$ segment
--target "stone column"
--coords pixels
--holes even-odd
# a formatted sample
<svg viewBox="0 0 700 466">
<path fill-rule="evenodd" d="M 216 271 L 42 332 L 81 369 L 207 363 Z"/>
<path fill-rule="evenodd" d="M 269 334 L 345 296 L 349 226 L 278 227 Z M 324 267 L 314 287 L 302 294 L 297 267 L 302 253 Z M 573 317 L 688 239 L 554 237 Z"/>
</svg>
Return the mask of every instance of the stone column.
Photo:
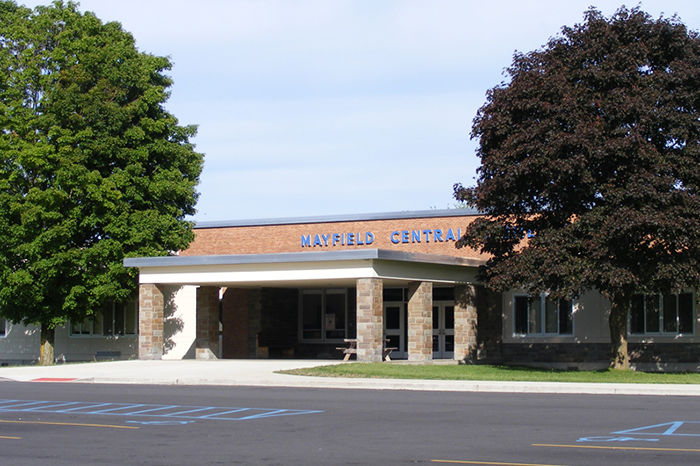
<svg viewBox="0 0 700 466">
<path fill-rule="evenodd" d="M 433 357 L 433 307 L 433 286 L 432 282 L 410 282 L 408 289 L 408 361 L 432 361 Z"/>
<path fill-rule="evenodd" d="M 381 362 L 383 353 L 383 283 L 381 279 L 357 279 L 357 361 L 362 362 Z"/>
<path fill-rule="evenodd" d="M 158 360 L 162 359 L 163 351 L 164 293 L 164 286 L 152 284 L 139 284 L 139 318 L 138 355 L 139 359 Z"/>
<path fill-rule="evenodd" d="M 477 337 L 477 325 L 476 290 L 474 286 L 470 285 L 455 285 L 455 291 L 454 326 L 454 359 L 459 361 L 472 362 L 476 361 Z"/>
<path fill-rule="evenodd" d="M 196 359 L 218 359 L 219 353 L 219 288 L 214 286 L 200 286 L 197 290 L 197 328 L 196 351 Z"/>
</svg>

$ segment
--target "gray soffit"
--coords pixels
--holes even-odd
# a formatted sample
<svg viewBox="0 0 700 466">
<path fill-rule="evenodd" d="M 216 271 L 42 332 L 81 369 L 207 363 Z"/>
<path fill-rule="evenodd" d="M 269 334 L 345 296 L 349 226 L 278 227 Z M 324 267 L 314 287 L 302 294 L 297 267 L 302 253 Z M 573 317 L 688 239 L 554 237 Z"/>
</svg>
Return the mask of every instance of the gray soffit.
<svg viewBox="0 0 700 466">
<path fill-rule="evenodd" d="M 413 211 L 367 214 L 355 214 L 326 216 L 262 219 L 225 221 L 195 222 L 195 229 L 235 227 L 264 226 L 299 224 L 307 224 L 330 223 L 364 221 L 426 218 L 449 217 L 475 216 L 480 215 L 476 209 L 444 209 L 442 210 L 433 210 Z"/>
<path fill-rule="evenodd" d="M 125 258 L 122 264 L 126 267 L 158 267 L 247 264 L 287 263 L 363 260 L 382 260 L 475 267 L 485 264 L 485 260 L 440 255 L 394 251 L 379 249 L 357 249 L 359 250 L 305 252 L 291 253 L 257 254 L 185 256 L 149 257 L 139 258 Z"/>
</svg>

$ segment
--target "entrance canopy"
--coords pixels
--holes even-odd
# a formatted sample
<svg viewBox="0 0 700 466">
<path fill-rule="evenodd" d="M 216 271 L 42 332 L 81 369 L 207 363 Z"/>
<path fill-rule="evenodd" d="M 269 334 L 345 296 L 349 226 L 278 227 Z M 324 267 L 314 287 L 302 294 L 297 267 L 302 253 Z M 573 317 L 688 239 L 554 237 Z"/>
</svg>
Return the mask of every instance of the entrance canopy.
<svg viewBox="0 0 700 466">
<path fill-rule="evenodd" d="M 137 267 L 140 273 L 138 282 L 145 284 L 210 285 L 244 287 L 292 287 L 355 286 L 357 279 L 381 278 L 386 286 L 405 286 L 410 282 L 427 282 L 451 284 L 475 284 L 477 268 L 486 261 L 479 259 L 375 249 L 358 249 L 353 250 L 288 253 L 157 257 L 124 259 L 125 267 Z"/>
</svg>

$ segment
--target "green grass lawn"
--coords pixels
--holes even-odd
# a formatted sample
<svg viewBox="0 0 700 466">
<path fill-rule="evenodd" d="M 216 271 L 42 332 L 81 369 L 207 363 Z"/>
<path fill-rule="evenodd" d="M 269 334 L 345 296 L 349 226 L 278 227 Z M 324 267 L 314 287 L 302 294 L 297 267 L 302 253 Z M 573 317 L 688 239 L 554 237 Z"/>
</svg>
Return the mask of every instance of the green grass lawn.
<svg viewBox="0 0 700 466">
<path fill-rule="evenodd" d="M 519 367 L 484 365 L 420 365 L 373 363 L 349 363 L 304 369 L 288 370 L 281 373 L 296 375 L 332 377 L 377 378 L 412 379 L 455 380 L 507 381 L 598 383 L 644 383 L 667 384 L 700 384 L 700 373 L 650 373 L 616 370 L 588 371 L 560 371 Z"/>
</svg>

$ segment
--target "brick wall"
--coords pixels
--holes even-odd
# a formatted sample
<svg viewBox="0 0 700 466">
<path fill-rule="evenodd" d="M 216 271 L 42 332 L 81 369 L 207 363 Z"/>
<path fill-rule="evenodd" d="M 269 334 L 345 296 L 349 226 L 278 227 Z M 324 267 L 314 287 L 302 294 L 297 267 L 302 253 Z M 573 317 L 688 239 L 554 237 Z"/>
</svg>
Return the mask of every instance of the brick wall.
<svg viewBox="0 0 700 466">
<path fill-rule="evenodd" d="M 599 363 L 604 366 L 610 360 L 610 343 L 543 343 L 525 344 L 509 343 L 502 345 L 503 362 L 513 364 L 550 363 L 556 364 L 567 363 L 574 365 L 578 363 Z M 692 343 L 629 343 L 628 347 L 631 363 L 666 364 L 700 364 L 700 345 Z"/>
<path fill-rule="evenodd" d="M 628 343 L 628 349 L 632 363 L 677 363 L 686 364 L 684 363 L 696 364 L 700 363 L 700 346 L 696 343 L 679 343 Z"/>
<path fill-rule="evenodd" d="M 610 356 L 610 344 L 588 343 L 577 344 L 571 343 L 534 343 L 530 344 L 504 343 L 501 348 L 502 354 L 502 362 L 508 364 L 553 363 L 598 363 L 608 361 Z"/>
<path fill-rule="evenodd" d="M 447 255 L 471 258 L 483 258 L 475 251 L 468 248 L 456 249 L 454 240 L 445 241 L 447 233 L 450 228 L 457 239 L 459 230 L 463 231 L 476 217 L 472 216 L 462 217 L 443 217 L 352 222 L 317 223 L 311 224 L 211 228 L 200 228 L 195 230 L 195 241 L 180 255 L 207 255 L 252 254 L 359 249 L 384 249 L 401 251 Z M 371 245 L 332 245 L 332 237 L 328 241 L 328 246 L 313 246 L 313 241 L 316 234 L 330 235 L 334 233 L 342 234 L 353 233 L 360 236 L 364 243 L 366 231 L 374 234 L 374 240 Z M 405 231 L 409 232 L 409 243 L 403 243 L 400 234 L 398 245 L 391 241 L 393 231 Z M 310 235 L 312 247 L 302 247 L 301 235 Z M 435 240 L 434 233 L 436 229 L 442 231 L 442 242 Z M 414 241 L 412 231 L 420 231 L 420 242 Z M 426 239 L 426 233 L 422 230 L 431 230 Z"/>
<path fill-rule="evenodd" d="M 250 355 L 249 344 L 249 308 L 254 305 L 255 296 L 250 295 L 251 290 L 238 288 L 227 288 L 224 292 L 221 304 L 222 308 L 222 324 L 223 328 L 222 337 L 222 358 L 229 359 L 255 357 L 255 354 Z"/>
<path fill-rule="evenodd" d="M 202 286 L 197 289 L 197 320 L 196 359 L 217 359 L 219 354 L 219 287 L 209 286 Z"/>
</svg>

